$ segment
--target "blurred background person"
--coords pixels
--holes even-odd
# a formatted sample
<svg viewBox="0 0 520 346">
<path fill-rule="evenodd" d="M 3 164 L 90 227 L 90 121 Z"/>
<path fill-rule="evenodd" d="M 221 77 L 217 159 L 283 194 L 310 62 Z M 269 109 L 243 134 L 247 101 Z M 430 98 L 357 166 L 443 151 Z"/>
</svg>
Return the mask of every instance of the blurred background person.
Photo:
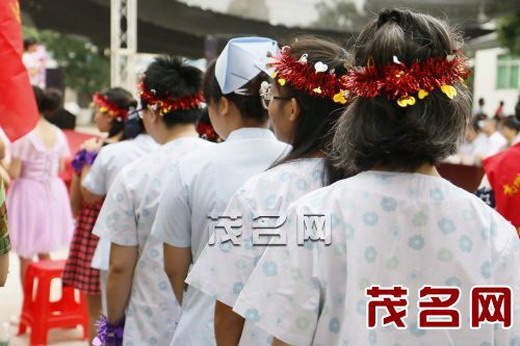
<svg viewBox="0 0 520 346">
<path fill-rule="evenodd" d="M 9 267 L 9 252 L 11 248 L 8 229 L 7 217 L 7 213 L 5 203 L 5 188 L 3 180 L 0 177 L 0 287 L 4 286 L 6 281 Z"/>
<path fill-rule="evenodd" d="M 41 88 L 45 88 L 45 80 L 46 76 L 45 71 L 45 63 L 46 57 L 45 48 L 39 45 L 38 41 L 34 38 L 29 38 L 24 40 L 24 51 L 22 56 L 22 60 L 29 74 L 30 81 L 32 85 L 38 86 Z"/>
<path fill-rule="evenodd" d="M 497 124 L 496 120 L 488 118 L 483 115 L 478 115 L 475 120 L 475 126 L 479 132 L 474 141 L 474 146 L 473 153 L 479 161 L 497 153 L 507 147 L 507 140 L 497 129 Z"/>
<path fill-rule="evenodd" d="M 9 157 L 8 148 L 10 142 L 9 141 L 3 130 L 0 127 L 0 179 L 2 179 L 4 183 L 5 186 L 9 185 L 10 180 L 9 175 L 6 168 L 9 161 Z"/>
<path fill-rule="evenodd" d="M 499 121 L 505 118 L 504 107 L 504 101 L 501 100 L 499 104 L 499 105 L 495 111 L 494 118 L 497 121 Z"/>
<path fill-rule="evenodd" d="M 506 138 L 509 147 L 519 142 L 520 142 L 520 121 L 514 116 L 510 116 L 505 118 L 502 125 L 501 132 L 504 138 Z"/>
<path fill-rule="evenodd" d="M 485 104 L 485 102 L 484 98 L 479 98 L 477 106 L 473 109 L 473 115 L 476 116 L 480 114 L 484 114 L 485 112 L 484 108 Z"/>
</svg>

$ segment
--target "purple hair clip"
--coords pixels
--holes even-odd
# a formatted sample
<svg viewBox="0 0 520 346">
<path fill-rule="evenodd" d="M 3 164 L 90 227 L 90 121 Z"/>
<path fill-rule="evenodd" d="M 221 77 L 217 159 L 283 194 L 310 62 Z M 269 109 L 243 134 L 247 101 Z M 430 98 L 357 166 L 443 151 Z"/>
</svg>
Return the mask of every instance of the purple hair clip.
<svg viewBox="0 0 520 346">
<path fill-rule="evenodd" d="M 98 153 L 94 152 L 87 151 L 84 149 L 78 152 L 74 158 L 71 163 L 71 165 L 74 171 L 78 174 L 80 173 L 85 165 L 92 165 Z"/>
<path fill-rule="evenodd" d="M 92 345 L 95 346 L 118 346 L 122 345 L 124 328 L 125 321 L 124 318 L 115 324 L 111 324 L 106 316 L 102 315 L 96 322 L 98 334 L 93 340 Z"/>
</svg>

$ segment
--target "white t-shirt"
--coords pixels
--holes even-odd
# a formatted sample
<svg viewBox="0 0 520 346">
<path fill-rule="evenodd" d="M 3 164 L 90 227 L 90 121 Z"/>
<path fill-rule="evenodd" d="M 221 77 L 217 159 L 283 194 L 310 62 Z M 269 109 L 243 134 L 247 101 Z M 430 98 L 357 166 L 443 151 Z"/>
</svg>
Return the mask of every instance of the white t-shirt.
<svg viewBox="0 0 520 346">
<path fill-rule="evenodd" d="M 89 173 L 81 185 L 95 195 L 106 195 L 111 185 L 123 167 L 144 155 L 157 149 L 160 146 L 148 135 L 142 134 L 133 139 L 111 144 L 102 148 L 93 164 Z M 110 253 L 110 243 L 101 237 L 96 249 L 92 262 L 92 267 L 107 271 L 108 269 Z M 99 230 L 98 235 L 103 234 Z M 95 226 L 93 232 L 96 232 Z"/>
<path fill-rule="evenodd" d="M 277 158 L 282 157 L 288 148 L 287 144 L 278 141 L 270 130 L 258 128 L 242 128 L 232 132 L 225 142 L 219 144 L 203 152 L 199 152 L 182 159 L 173 172 L 162 196 L 153 227 L 152 234 L 163 242 L 181 248 L 191 248 L 193 262 L 197 261 L 198 256 L 208 242 L 211 224 L 210 216 L 215 217 L 222 215 L 233 193 L 250 177 L 267 169 Z M 171 345 L 208 345 L 215 344 L 213 328 L 213 315 L 214 299 L 189 286 L 183 301 L 183 312 Z"/>
<path fill-rule="evenodd" d="M 268 246 L 235 305 L 235 311 L 284 342 L 294 345 L 508 345 L 515 345 L 520 339 L 519 321 L 520 311 L 520 242 L 513 226 L 476 197 L 441 178 L 418 174 L 397 173 L 369 171 L 309 193 L 289 206 L 287 220 L 282 229 L 287 233 L 287 247 Z M 513 312 L 516 316 L 510 329 L 495 328 L 490 323 L 474 330 L 469 327 L 470 313 L 470 289 L 476 285 L 509 285 L 513 290 Z M 460 287 L 460 297 L 455 306 L 460 312 L 461 329 L 423 329 L 418 327 L 418 291 L 424 285 Z M 384 309 L 376 309 L 377 325 L 372 329 L 367 328 L 368 299 L 364 290 L 374 284 L 385 288 L 400 284 L 409 290 L 405 330 L 392 326 L 382 327 L 382 318 L 389 313 Z M 297 246 L 297 235 L 306 214 L 323 214 L 330 228 L 331 242 L 328 246 L 322 241 L 305 241 L 303 246 Z"/>
<path fill-rule="evenodd" d="M 490 152 L 490 156 L 495 154 L 506 148 L 508 144 L 506 139 L 500 132 L 496 131 L 489 137 L 490 147 L 491 145 Z"/>
<path fill-rule="evenodd" d="M 203 150 L 215 144 L 195 137 L 177 139 L 165 144 L 153 153 L 146 155 L 124 167 L 111 186 L 97 220 L 94 234 L 102 236 L 106 241 L 123 246 L 137 246 L 139 254 L 138 260 L 134 273 L 130 300 L 127 308 L 124 335 L 124 344 L 144 345 L 146 344 L 167 345 L 173 335 L 180 316 L 180 308 L 175 299 L 168 279 L 164 271 L 162 243 L 149 236 L 164 186 L 179 159 L 198 150 Z"/>
<path fill-rule="evenodd" d="M 142 156 L 160 147 L 148 134 L 140 134 L 135 138 L 108 145 L 101 149 L 94 162 L 89 173 L 81 185 L 95 195 L 105 196 L 108 192 L 109 188 L 123 167 Z"/>
<path fill-rule="evenodd" d="M 323 186 L 324 170 L 324 159 L 303 159 L 282 164 L 257 175 L 248 180 L 232 197 L 223 215 L 242 215 L 240 234 L 237 245 L 233 245 L 230 240 L 226 242 L 217 237 L 215 245 L 207 245 L 191 271 L 186 282 L 227 305 L 233 307 L 240 293 L 243 286 L 251 274 L 257 262 L 267 246 L 259 246 L 254 238 L 254 233 L 265 231 L 256 227 L 274 226 L 283 222 L 283 216 L 289 204 L 305 194 Z M 241 345 L 271 345 L 271 339 L 268 334 L 246 320 L 240 342 Z M 264 245 L 269 242 L 270 236 L 259 239 Z"/>
</svg>

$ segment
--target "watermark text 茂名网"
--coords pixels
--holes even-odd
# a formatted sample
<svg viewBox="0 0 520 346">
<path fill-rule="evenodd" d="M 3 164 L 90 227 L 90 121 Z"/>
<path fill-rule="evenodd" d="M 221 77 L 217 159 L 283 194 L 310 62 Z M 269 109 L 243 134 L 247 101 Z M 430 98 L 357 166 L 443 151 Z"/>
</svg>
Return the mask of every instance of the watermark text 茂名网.
<svg viewBox="0 0 520 346">
<path fill-rule="evenodd" d="M 296 231 L 297 239 L 297 244 L 303 246 L 306 241 L 323 241 L 325 245 L 330 245 L 332 236 L 330 227 L 330 217 L 326 214 L 304 214 L 298 217 L 295 230 L 289 227 L 283 227 L 287 221 L 287 216 L 276 213 L 264 212 L 251 216 L 251 220 L 247 220 L 247 229 L 251 231 L 251 244 L 254 246 L 277 245 L 287 245 L 287 231 Z M 236 213 L 225 215 L 209 216 L 210 221 L 208 230 L 210 235 L 209 244 L 211 247 L 217 243 L 224 243 L 229 242 L 233 245 L 238 246 L 242 244 L 242 238 L 244 227 L 244 220 L 241 214 Z"/>
<path fill-rule="evenodd" d="M 418 292 L 418 305 L 419 311 L 417 325 L 419 329 L 450 328 L 456 329 L 461 327 L 461 315 L 459 310 L 455 307 L 460 299 L 461 291 L 459 287 L 430 286 L 425 285 Z M 471 289 L 470 300 L 471 329 L 479 329 L 483 323 L 496 324 L 501 324 L 504 329 L 510 328 L 512 324 L 512 289 L 508 286 L 476 286 Z M 380 323 L 384 327 L 392 325 L 399 329 L 407 328 L 406 322 L 409 292 L 408 288 L 401 286 L 383 287 L 374 284 L 366 289 L 365 294 L 370 298 L 367 303 L 367 326 L 370 330 L 378 326 L 377 310 L 387 310 Z"/>
</svg>

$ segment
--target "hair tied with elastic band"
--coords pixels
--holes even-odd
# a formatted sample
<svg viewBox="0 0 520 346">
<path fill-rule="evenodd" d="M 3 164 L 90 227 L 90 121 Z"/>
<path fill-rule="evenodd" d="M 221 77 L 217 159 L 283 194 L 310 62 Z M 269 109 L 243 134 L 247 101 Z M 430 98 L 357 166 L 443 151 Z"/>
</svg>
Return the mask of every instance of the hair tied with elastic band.
<svg viewBox="0 0 520 346">
<path fill-rule="evenodd" d="M 401 20 L 401 14 L 399 11 L 395 10 L 385 10 L 380 14 L 378 19 L 377 26 L 379 28 L 383 25 L 389 22 L 394 22 L 398 24 L 400 24 Z"/>
</svg>

